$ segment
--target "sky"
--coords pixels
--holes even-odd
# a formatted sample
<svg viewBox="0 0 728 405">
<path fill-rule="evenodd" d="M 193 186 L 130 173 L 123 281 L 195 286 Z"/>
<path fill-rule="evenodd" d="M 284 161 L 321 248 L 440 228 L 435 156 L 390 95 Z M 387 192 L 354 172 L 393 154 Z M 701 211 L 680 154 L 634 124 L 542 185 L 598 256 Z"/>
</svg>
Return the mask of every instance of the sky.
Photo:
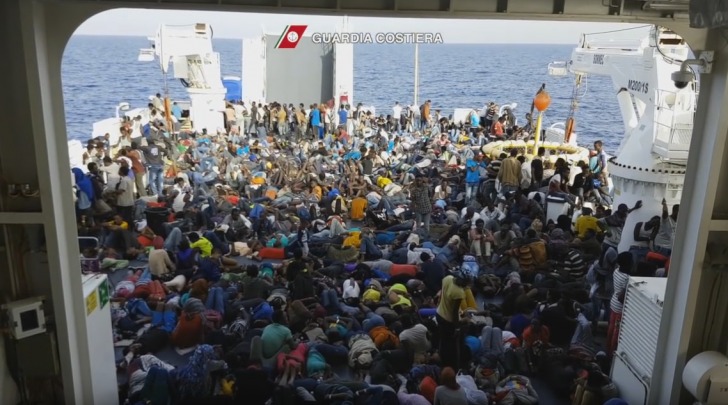
<svg viewBox="0 0 728 405">
<path fill-rule="evenodd" d="M 253 37 L 263 33 L 270 34 L 282 33 L 287 25 L 308 24 L 307 34 L 314 32 L 334 32 L 338 24 L 342 21 L 341 17 L 300 15 L 188 11 L 118 9 L 102 13 L 91 18 L 78 28 L 75 35 L 153 36 L 160 24 L 181 25 L 196 23 L 208 23 L 212 25 L 216 37 L 239 39 Z M 580 34 L 624 29 L 638 25 L 615 23 L 597 23 L 532 21 L 417 19 L 362 17 L 349 17 L 350 31 L 363 33 L 402 32 L 441 33 L 444 43 L 530 43 L 573 44 L 577 42 Z"/>
</svg>

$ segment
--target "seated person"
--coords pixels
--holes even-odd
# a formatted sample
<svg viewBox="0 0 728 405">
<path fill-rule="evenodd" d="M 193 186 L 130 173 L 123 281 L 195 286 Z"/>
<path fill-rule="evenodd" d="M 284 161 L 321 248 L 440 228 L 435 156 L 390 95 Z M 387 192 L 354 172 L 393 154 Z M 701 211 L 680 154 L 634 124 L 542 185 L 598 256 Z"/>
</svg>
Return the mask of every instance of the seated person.
<svg viewBox="0 0 728 405">
<path fill-rule="evenodd" d="M 272 358 L 282 351 L 287 352 L 297 346 L 291 331 L 286 324 L 286 317 L 283 311 L 278 310 L 273 313 L 272 319 L 272 323 L 264 328 L 260 339 L 261 341 L 260 353 L 251 353 L 251 358 L 255 355 L 261 358 L 266 359 Z"/>
</svg>

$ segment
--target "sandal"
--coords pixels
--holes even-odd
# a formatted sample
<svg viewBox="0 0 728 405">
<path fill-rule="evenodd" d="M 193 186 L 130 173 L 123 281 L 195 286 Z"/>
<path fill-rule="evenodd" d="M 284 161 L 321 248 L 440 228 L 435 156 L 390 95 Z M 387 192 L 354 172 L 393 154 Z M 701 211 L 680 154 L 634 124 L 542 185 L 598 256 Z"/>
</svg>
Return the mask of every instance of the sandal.
<svg viewBox="0 0 728 405">
<path fill-rule="evenodd" d="M 20 188 L 20 192 L 22 196 L 27 198 L 34 197 L 38 197 L 39 195 L 39 191 L 38 189 L 32 190 L 30 184 L 22 184 Z"/>
</svg>

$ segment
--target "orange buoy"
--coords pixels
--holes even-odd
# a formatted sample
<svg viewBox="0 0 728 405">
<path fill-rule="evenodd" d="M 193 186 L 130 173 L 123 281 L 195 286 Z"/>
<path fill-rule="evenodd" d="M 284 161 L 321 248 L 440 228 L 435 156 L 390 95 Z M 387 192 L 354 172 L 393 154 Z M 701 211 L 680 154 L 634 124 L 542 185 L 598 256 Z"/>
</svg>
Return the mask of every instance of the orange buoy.
<svg viewBox="0 0 728 405">
<path fill-rule="evenodd" d="M 551 100 L 550 95 L 546 91 L 542 91 L 535 96 L 534 101 L 534 105 L 536 109 L 540 112 L 545 111 L 550 106 Z"/>
</svg>

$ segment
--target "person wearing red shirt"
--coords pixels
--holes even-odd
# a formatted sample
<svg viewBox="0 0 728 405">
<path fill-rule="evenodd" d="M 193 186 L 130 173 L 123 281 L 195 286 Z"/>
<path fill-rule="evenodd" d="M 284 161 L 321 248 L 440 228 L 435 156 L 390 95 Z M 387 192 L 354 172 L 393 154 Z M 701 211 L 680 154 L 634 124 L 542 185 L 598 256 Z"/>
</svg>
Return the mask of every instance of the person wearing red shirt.
<svg viewBox="0 0 728 405">
<path fill-rule="evenodd" d="M 491 134 L 494 135 L 499 138 L 502 138 L 504 133 L 504 129 L 505 117 L 501 117 L 495 122 L 494 122 L 491 128 Z"/>
</svg>

